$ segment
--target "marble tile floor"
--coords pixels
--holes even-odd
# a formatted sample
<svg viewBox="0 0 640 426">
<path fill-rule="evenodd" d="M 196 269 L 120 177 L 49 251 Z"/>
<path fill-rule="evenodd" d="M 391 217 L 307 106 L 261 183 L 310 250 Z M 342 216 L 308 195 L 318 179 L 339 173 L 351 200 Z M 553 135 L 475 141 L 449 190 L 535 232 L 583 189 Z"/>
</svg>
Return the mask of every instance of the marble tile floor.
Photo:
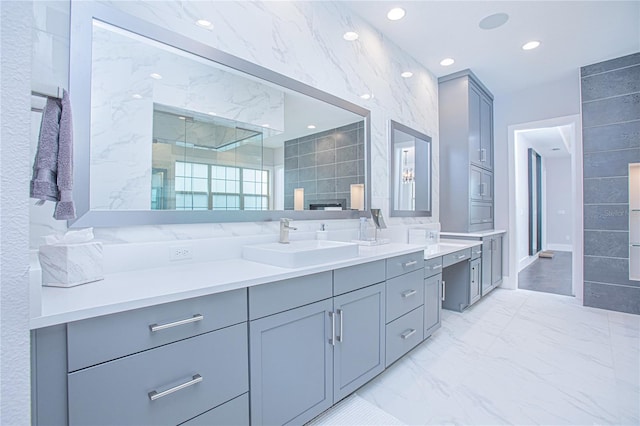
<svg viewBox="0 0 640 426">
<path fill-rule="evenodd" d="M 530 265 L 518 273 L 518 288 L 524 289 L 564 295 L 572 295 L 572 252 L 554 251 L 554 258 L 538 258 Z"/>
<path fill-rule="evenodd" d="M 640 316 L 583 307 L 575 298 L 525 290 L 509 290 L 497 289 L 462 314 L 444 310 L 442 328 L 375 379 L 357 391 L 354 397 L 328 411 L 314 421 L 314 425 L 360 424 L 383 424 L 385 415 L 406 425 L 589 425 L 593 424 L 640 425 Z M 356 397 L 373 404 L 384 415 L 377 421 L 370 415 L 358 422 L 353 420 L 354 404 L 362 404 Z M 350 420 L 340 416 L 340 410 L 351 410 Z"/>
</svg>

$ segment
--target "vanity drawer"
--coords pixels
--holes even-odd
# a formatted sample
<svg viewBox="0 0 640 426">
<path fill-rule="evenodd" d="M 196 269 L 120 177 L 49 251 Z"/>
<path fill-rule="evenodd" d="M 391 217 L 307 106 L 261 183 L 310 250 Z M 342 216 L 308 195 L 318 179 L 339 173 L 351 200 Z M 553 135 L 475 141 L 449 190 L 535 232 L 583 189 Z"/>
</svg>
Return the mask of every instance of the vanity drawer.
<svg viewBox="0 0 640 426">
<path fill-rule="evenodd" d="M 381 260 L 367 263 L 334 270 L 333 275 L 333 295 L 335 296 L 381 282 L 385 280 L 385 260 Z"/>
<path fill-rule="evenodd" d="M 424 261 L 424 279 L 434 275 L 441 273 L 443 265 L 442 256 L 438 257 L 427 260 Z"/>
<path fill-rule="evenodd" d="M 67 325 L 68 371 L 73 371 L 134 353 L 166 344 L 231 325 L 247 321 L 246 289 L 231 291 L 195 298 L 73 322 Z"/>
<path fill-rule="evenodd" d="M 477 246 L 475 246 L 470 248 L 471 252 L 471 259 L 473 260 L 477 258 L 481 257 L 482 253 L 482 246 L 481 244 Z"/>
<path fill-rule="evenodd" d="M 247 324 L 244 323 L 194 337 L 68 374 L 69 425 L 127 425 L 178 424 L 248 391 L 248 357 Z M 176 391 L 163 394 L 172 389 Z"/>
<path fill-rule="evenodd" d="M 180 424 L 184 426 L 244 426 L 249 425 L 249 403 L 248 392 L 238 397 L 198 416 L 188 421 Z"/>
<path fill-rule="evenodd" d="M 423 310 L 423 306 L 420 307 L 410 312 L 390 323 L 386 327 L 386 365 L 387 367 L 410 350 L 423 341 L 423 323 L 424 319 Z"/>
<path fill-rule="evenodd" d="M 443 256 L 443 267 L 445 268 L 456 263 L 469 259 L 470 259 L 471 255 L 471 249 L 460 250 Z"/>
<path fill-rule="evenodd" d="M 422 271 L 418 270 L 407 274 L 387 280 L 386 287 L 386 322 L 388 323 L 423 304 L 424 296 L 424 280 Z"/>
<path fill-rule="evenodd" d="M 388 279 L 416 270 L 423 268 L 424 262 L 424 251 L 417 252 L 398 256 L 386 259 L 386 278 Z"/>
<path fill-rule="evenodd" d="M 252 320 L 288 310 L 329 298 L 333 297 L 333 286 L 332 271 L 324 272 L 255 286 L 249 288 L 249 319 Z"/>
</svg>

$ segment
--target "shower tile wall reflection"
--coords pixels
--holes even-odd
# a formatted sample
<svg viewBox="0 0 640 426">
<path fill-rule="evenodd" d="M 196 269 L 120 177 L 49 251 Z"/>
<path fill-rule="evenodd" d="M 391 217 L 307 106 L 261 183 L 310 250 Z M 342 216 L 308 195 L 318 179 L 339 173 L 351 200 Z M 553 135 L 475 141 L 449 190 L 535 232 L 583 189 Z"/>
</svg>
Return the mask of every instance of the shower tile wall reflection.
<svg viewBox="0 0 640 426">
<path fill-rule="evenodd" d="M 350 184 L 365 183 L 364 138 L 364 121 L 337 128 L 292 140 L 285 141 L 285 209 L 294 209 L 294 189 L 299 188 L 304 188 L 304 208 L 309 209 L 311 204 L 341 204 L 344 209 L 350 208 Z"/>
</svg>

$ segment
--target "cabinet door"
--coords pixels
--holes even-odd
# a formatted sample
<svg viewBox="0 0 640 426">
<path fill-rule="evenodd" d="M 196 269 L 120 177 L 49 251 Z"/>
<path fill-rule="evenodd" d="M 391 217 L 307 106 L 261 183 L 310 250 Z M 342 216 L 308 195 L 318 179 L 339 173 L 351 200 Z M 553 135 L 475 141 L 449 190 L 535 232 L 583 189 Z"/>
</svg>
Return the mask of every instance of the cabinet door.
<svg viewBox="0 0 640 426">
<path fill-rule="evenodd" d="M 440 328 L 441 322 L 442 281 L 442 274 L 437 274 L 424 280 L 425 289 L 424 308 L 424 339 L 432 335 L 434 331 Z"/>
<path fill-rule="evenodd" d="M 493 252 L 492 253 L 492 286 L 497 287 L 501 283 L 503 278 L 502 267 L 502 237 L 500 236 L 492 239 Z"/>
<path fill-rule="evenodd" d="M 493 219 L 493 203 L 488 202 L 472 201 L 470 203 L 470 225 L 475 225 L 479 227 L 473 230 L 492 229 Z"/>
<path fill-rule="evenodd" d="M 331 319 L 329 314 L 332 309 L 332 299 L 322 301 L 256 320 L 250 322 L 250 375 L 251 379 L 250 394 L 252 423 L 258 425 L 303 424 L 330 407 L 333 402 L 333 368 L 332 347 L 329 341 L 332 335 Z"/>
<path fill-rule="evenodd" d="M 468 100 L 469 104 L 469 159 L 471 163 L 480 166 L 484 166 L 481 155 L 482 155 L 481 134 L 481 103 L 480 101 L 481 95 L 470 83 L 469 88 L 469 96 Z"/>
<path fill-rule="evenodd" d="M 483 173 L 482 169 L 474 166 L 470 166 L 470 173 L 469 177 L 470 181 L 469 183 L 470 187 L 469 189 L 470 195 L 471 200 L 483 200 L 482 191 L 482 184 L 483 182 L 482 177 Z"/>
<path fill-rule="evenodd" d="M 489 169 L 493 169 L 493 132 L 492 101 L 484 96 L 480 96 L 479 103 L 480 101 L 480 162 L 482 166 Z"/>
<path fill-rule="evenodd" d="M 493 201 L 493 172 L 482 170 L 480 183 L 479 188 L 480 196 L 483 201 Z"/>
<path fill-rule="evenodd" d="M 493 285 L 492 276 L 492 256 L 493 252 L 492 248 L 493 244 L 492 245 L 493 238 L 489 238 L 483 241 L 482 249 L 482 253 L 481 257 L 482 261 L 481 273 L 482 277 L 482 287 L 481 291 L 482 295 L 486 294 L 491 290 Z"/>
<path fill-rule="evenodd" d="M 345 397 L 384 370 L 385 318 L 385 284 L 381 283 L 334 298 L 334 311 L 336 315 L 336 342 L 334 348 L 334 403 Z"/>
<path fill-rule="evenodd" d="M 471 271 L 470 276 L 470 291 L 469 296 L 470 300 L 469 303 L 470 305 L 474 303 L 480 299 L 481 295 L 481 261 L 479 258 L 471 261 L 470 267 Z"/>
</svg>

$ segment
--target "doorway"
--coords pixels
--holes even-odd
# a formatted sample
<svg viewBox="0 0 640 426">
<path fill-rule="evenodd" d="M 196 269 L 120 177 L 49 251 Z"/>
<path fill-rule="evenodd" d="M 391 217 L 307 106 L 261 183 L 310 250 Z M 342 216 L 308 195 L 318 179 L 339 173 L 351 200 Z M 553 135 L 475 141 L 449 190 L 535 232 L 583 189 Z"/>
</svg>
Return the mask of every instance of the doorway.
<svg viewBox="0 0 640 426">
<path fill-rule="evenodd" d="M 509 227 L 511 234 L 509 260 L 509 270 L 514 272 L 509 281 L 509 288 L 528 288 L 527 280 L 533 280 L 537 290 L 556 292 L 540 284 L 552 284 L 553 279 L 562 280 L 563 290 L 556 291 L 561 294 L 575 295 L 582 301 L 582 216 L 580 212 L 582 200 L 582 165 L 581 120 L 579 115 L 509 126 Z M 546 254 L 549 250 L 554 257 L 538 258 L 540 253 Z M 528 276 L 519 274 L 532 264 L 536 267 L 527 271 Z"/>
</svg>

